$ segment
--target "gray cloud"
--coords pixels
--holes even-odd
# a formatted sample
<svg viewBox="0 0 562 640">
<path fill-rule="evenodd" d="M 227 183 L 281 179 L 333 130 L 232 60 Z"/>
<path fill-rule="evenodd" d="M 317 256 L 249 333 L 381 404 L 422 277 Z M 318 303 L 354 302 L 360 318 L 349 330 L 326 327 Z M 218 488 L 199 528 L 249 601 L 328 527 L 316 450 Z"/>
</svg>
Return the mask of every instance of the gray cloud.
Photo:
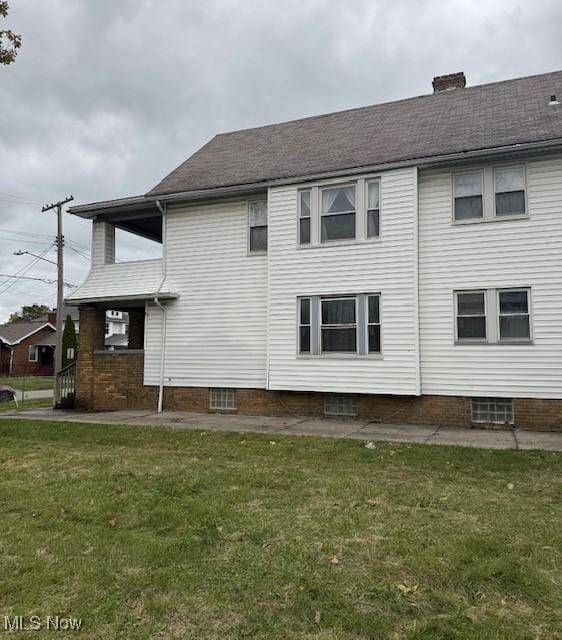
<svg viewBox="0 0 562 640">
<path fill-rule="evenodd" d="M 188 1 L 184 0 L 76 0 L 71 3 L 60 0 L 13 0 L 8 24 L 23 35 L 23 46 L 15 64 L 0 69 L 0 273 L 15 273 L 32 259 L 12 256 L 13 251 L 20 248 L 36 252 L 47 249 L 48 238 L 26 234 L 54 234 L 54 215 L 40 213 L 40 205 L 71 193 L 82 202 L 143 193 L 216 133 L 431 92 L 432 76 L 464 69 L 470 85 L 562 68 L 562 44 L 558 32 L 562 19 L 562 4 L 553 0 L 533 2 L 492 0 L 485 3 L 462 0 L 414 2 L 410 0 L 318 0 L 274 2 L 231 0 Z M 37 301 L 54 302 L 55 286 L 21 280 L 7 291 L 0 277 L 0 320 L 23 304 Z M 89 244 L 89 224 L 66 215 L 66 237 L 86 249 Z M 72 250 L 66 251 L 68 281 L 81 282 L 87 271 L 87 261 Z M 147 245 L 129 238 L 122 254 L 124 258 L 143 256 Z M 47 263 L 38 263 L 26 275 L 46 277 L 55 273 Z"/>
</svg>

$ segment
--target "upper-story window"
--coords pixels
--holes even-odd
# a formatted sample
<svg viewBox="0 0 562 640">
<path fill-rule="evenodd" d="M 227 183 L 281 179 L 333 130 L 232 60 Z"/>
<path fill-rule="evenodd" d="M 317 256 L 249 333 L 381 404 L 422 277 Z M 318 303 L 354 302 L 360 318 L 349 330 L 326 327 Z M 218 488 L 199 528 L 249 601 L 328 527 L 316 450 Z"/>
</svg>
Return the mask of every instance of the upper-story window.
<svg viewBox="0 0 562 640">
<path fill-rule="evenodd" d="M 299 243 L 303 245 L 311 243 L 311 189 L 299 191 L 298 218 L 299 216 Z"/>
<path fill-rule="evenodd" d="M 267 253 L 268 243 L 267 201 L 263 200 L 249 201 L 249 238 L 248 240 L 250 253 Z"/>
<path fill-rule="evenodd" d="M 355 185 L 350 186 L 336 187 L 325 188 L 321 189 L 321 238 L 322 242 L 326 242 L 334 240 L 351 239 L 355 239 L 356 235 L 356 208 Z"/>
<path fill-rule="evenodd" d="M 454 179 L 454 212 L 455 220 L 463 220 L 479 218 L 483 218 L 483 175 L 481 171 L 477 172 L 455 174 Z"/>
<path fill-rule="evenodd" d="M 526 198 L 526 169 L 524 165 L 511 166 L 487 167 L 481 169 L 453 173 L 453 218 L 456 223 L 485 221 L 510 217 L 519 217 L 527 215 Z"/>
<path fill-rule="evenodd" d="M 361 241 L 378 237 L 380 232 L 380 179 L 367 180 L 359 179 L 353 183 L 310 187 L 299 191 L 297 212 L 298 218 L 298 244 L 302 246 L 324 244 L 353 240 Z"/>
<path fill-rule="evenodd" d="M 496 216 L 513 215 L 518 215 L 525 214 L 526 210 L 525 197 L 525 171 L 524 167 L 519 166 L 517 167 L 503 167 L 495 169 L 494 174 L 495 212 Z"/>
</svg>

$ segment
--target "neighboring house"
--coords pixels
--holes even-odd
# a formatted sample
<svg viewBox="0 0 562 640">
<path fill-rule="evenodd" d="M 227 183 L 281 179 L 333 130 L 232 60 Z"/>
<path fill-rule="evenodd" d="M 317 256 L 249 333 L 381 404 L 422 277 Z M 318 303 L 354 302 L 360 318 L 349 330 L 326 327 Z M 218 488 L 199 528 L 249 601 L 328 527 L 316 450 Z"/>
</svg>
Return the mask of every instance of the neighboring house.
<svg viewBox="0 0 562 640">
<path fill-rule="evenodd" d="M 372 420 L 463 425 L 490 423 L 562 429 L 562 105 L 562 71 L 467 88 L 463 73 L 433 79 L 434 94 L 216 136 L 145 195 L 72 207 L 71 213 L 93 221 L 91 270 L 84 284 L 68 298 L 81 309 L 76 404 L 85 409 L 149 408 L 238 411 L 244 413 L 315 415 L 355 415 Z M 162 243 L 162 259 L 115 264 L 115 227 Z M 106 308 L 129 312 L 129 349 L 103 353 Z"/>
<path fill-rule="evenodd" d="M 15 376 L 30 375 L 53 375 L 53 369 L 55 342 L 55 326 L 47 321 L 41 320 L 16 322 L 0 325 L 0 369 L 1 375 L 11 375 Z"/>
<path fill-rule="evenodd" d="M 126 348 L 127 344 L 128 328 L 128 315 L 126 312 L 111 310 L 106 310 L 106 320 L 104 329 L 106 341 L 105 342 L 106 347 L 110 350 L 117 348 Z M 74 325 L 76 334 L 79 335 L 80 326 L 79 315 L 79 309 L 77 306 L 67 305 L 64 307 L 63 326 L 68 315 L 72 318 Z M 40 320 L 47 321 L 56 327 L 56 316 L 57 310 L 54 309 L 38 319 Z"/>
</svg>

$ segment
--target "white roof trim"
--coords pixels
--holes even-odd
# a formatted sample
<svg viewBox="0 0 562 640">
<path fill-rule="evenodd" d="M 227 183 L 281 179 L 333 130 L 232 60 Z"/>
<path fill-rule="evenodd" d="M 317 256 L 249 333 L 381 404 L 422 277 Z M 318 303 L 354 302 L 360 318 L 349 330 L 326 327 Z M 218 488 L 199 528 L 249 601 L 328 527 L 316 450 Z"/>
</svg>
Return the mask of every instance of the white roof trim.
<svg viewBox="0 0 562 640">
<path fill-rule="evenodd" d="M 45 322 L 44 324 L 15 341 L 11 342 L 7 340 L 2 336 L 0 334 L 0 339 L 9 346 L 14 346 L 20 343 L 36 333 L 46 327 L 49 327 L 55 331 L 56 331 L 56 327 L 49 322 Z"/>
</svg>

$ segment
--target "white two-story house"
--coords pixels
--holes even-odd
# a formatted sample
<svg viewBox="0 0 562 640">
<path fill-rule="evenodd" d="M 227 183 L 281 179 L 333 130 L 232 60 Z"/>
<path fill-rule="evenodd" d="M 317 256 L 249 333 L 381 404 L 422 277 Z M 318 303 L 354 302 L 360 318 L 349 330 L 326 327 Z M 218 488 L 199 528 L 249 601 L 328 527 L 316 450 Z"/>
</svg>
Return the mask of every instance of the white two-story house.
<svg viewBox="0 0 562 640">
<path fill-rule="evenodd" d="M 73 207 L 70 212 L 93 221 L 92 268 L 84 284 L 68 299 L 80 308 L 80 341 L 76 395 L 77 406 L 87 409 L 219 410 L 261 414 L 347 415 L 382 421 L 464 425 L 499 424 L 562 430 L 562 104 L 562 71 L 468 88 L 463 73 L 433 79 L 433 94 L 216 136 L 145 195 Z M 161 258 L 133 263 L 115 263 L 116 227 L 161 243 Z M 129 312 L 129 349 L 113 352 L 103 351 L 105 309 Z"/>
</svg>

